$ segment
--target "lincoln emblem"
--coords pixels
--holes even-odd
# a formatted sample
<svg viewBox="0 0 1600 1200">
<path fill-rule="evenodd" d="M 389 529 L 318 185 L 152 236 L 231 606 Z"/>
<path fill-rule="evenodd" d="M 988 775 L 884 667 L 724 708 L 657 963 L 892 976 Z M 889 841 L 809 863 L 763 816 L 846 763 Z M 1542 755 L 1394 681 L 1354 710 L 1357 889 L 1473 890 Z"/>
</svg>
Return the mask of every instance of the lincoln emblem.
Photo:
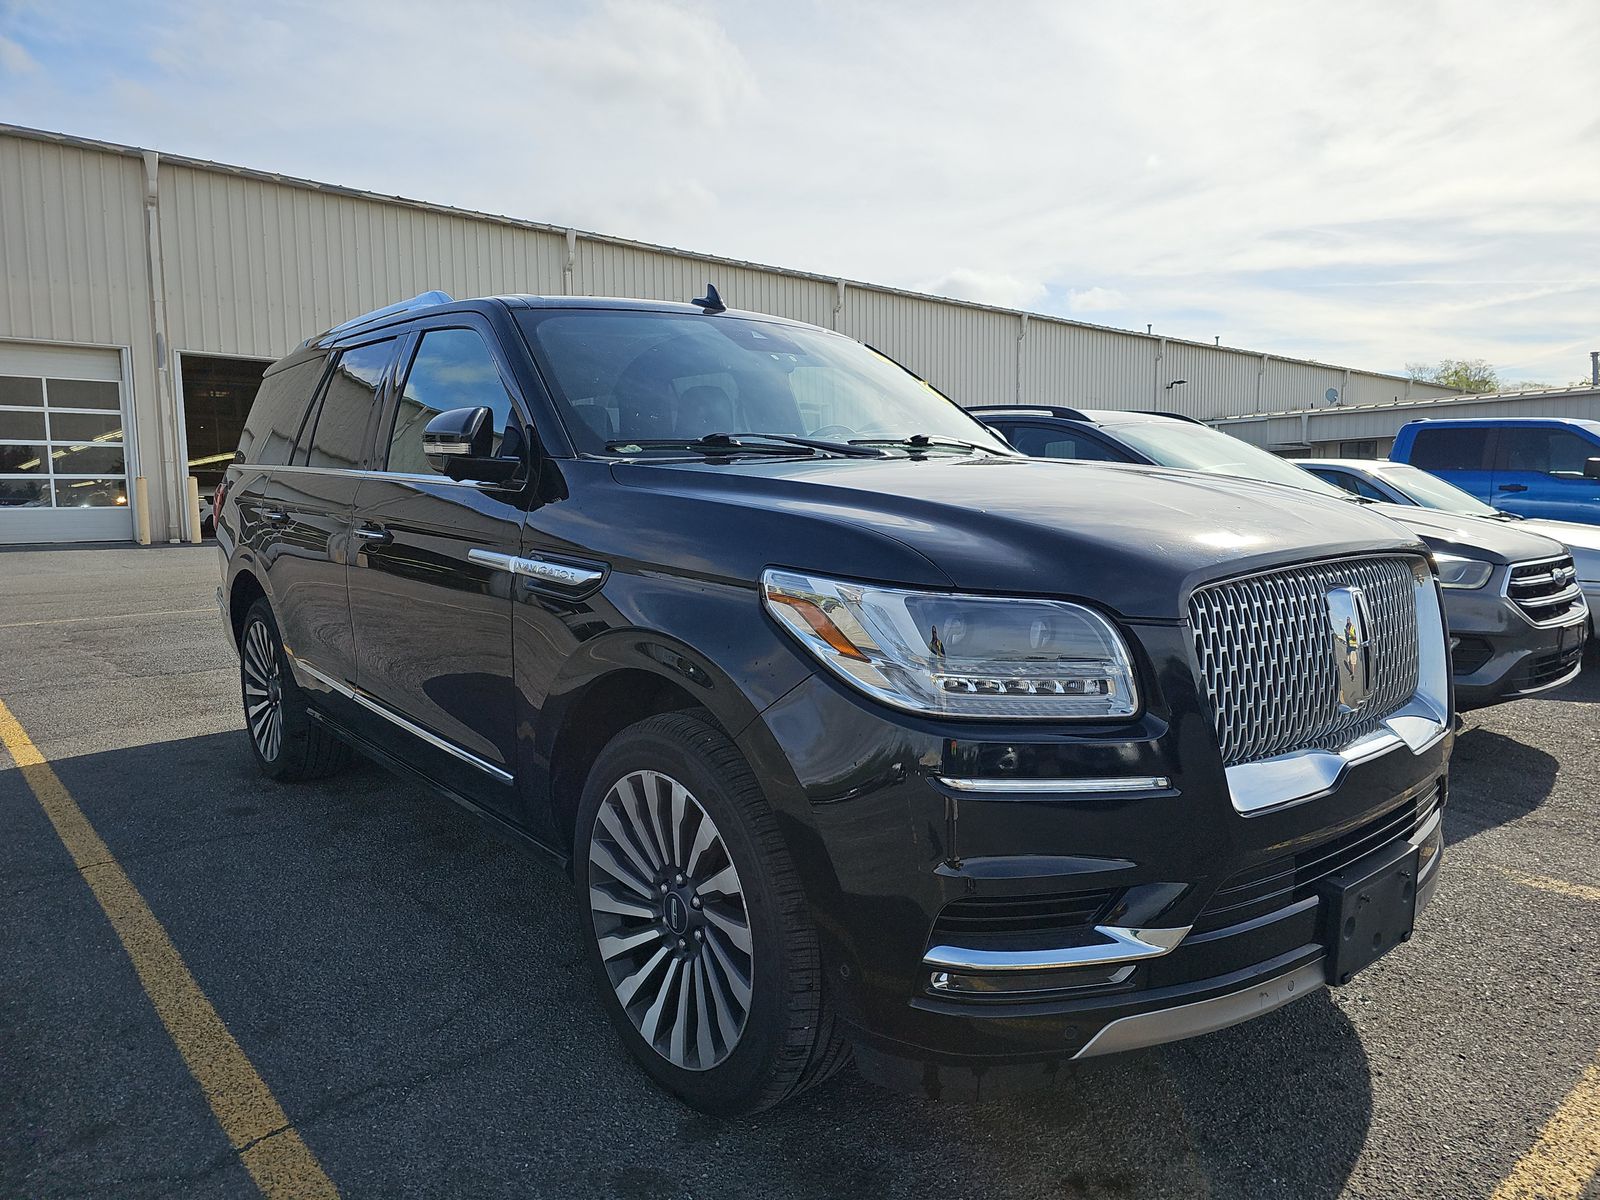
<svg viewBox="0 0 1600 1200">
<path fill-rule="evenodd" d="M 1324 597 L 1334 642 L 1340 707 L 1342 711 L 1352 711 L 1361 707 L 1368 697 L 1371 684 L 1371 659 L 1372 655 L 1369 612 L 1364 591 L 1361 587 L 1352 585 L 1330 589 Z"/>
</svg>

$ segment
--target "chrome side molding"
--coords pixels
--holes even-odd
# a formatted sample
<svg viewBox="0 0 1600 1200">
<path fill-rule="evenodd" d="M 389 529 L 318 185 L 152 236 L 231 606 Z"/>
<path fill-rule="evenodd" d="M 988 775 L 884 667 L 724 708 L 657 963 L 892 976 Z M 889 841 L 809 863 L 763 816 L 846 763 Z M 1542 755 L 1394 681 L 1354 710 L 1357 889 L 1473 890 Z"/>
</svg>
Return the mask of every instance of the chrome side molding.
<svg viewBox="0 0 1600 1200">
<path fill-rule="evenodd" d="M 1038 950 L 990 950 L 942 945 L 933 947 L 924 955 L 923 965 L 932 969 L 979 972 L 1054 971 L 1089 966 L 1104 966 L 1137 962 L 1167 954 L 1181 942 L 1192 926 L 1164 928 L 1128 928 L 1112 926 L 1096 926 L 1094 931 L 1110 940 L 1092 945 Z"/>
<path fill-rule="evenodd" d="M 514 575 L 565 587 L 580 588 L 598 583 L 603 577 L 603 572 L 597 569 L 574 566 L 534 557 L 521 557 L 472 547 L 467 556 L 470 562 L 509 572 Z"/>
<path fill-rule="evenodd" d="M 297 675 L 307 676 L 325 688 L 347 698 L 428 744 L 507 784 L 515 782 L 512 774 L 420 726 L 395 712 L 351 686 L 335 679 L 300 659 L 289 655 L 291 665 Z"/>
</svg>

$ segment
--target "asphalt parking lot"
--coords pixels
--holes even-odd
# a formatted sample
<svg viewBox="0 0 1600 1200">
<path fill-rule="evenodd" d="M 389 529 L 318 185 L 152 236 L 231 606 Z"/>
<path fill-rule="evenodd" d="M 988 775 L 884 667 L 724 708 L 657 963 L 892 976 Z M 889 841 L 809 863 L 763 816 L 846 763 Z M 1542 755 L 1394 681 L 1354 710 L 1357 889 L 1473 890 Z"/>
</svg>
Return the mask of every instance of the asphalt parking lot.
<svg viewBox="0 0 1600 1200">
<path fill-rule="evenodd" d="M 214 548 L 0 551 L 0 730 L 11 717 L 0 773 L 0 1196 L 237 1196 L 256 1186 L 180 1046 L 232 1041 L 279 1106 L 242 1153 L 295 1140 L 343 1196 L 784 1197 L 849 1196 L 1123 1197 L 1600 1195 L 1600 668 L 1558 693 L 1469 716 L 1454 765 L 1444 880 L 1414 939 L 1337 992 L 1323 992 L 1252 1023 L 1175 1046 L 1087 1063 L 1059 1090 L 981 1107 L 907 1099 L 845 1074 L 775 1113 L 724 1123 L 688 1111 L 653 1088 L 627 1061 L 591 991 L 566 878 L 447 803 L 368 764 L 317 785 L 275 786 L 257 777 L 241 727 L 234 660 L 213 607 Z M 162 973 L 126 950 L 102 903 L 121 877 L 132 887 L 115 904 L 146 905 L 171 945 L 226 1033 L 168 1032 Z M 24 736 L 48 766 L 17 764 Z"/>
</svg>

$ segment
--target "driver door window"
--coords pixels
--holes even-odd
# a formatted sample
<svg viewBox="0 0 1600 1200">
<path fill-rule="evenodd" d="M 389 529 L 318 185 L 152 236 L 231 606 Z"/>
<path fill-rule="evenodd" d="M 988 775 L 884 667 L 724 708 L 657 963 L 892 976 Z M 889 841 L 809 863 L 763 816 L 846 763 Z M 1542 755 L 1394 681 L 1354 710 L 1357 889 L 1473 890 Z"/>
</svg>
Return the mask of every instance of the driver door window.
<svg viewBox="0 0 1600 1200">
<path fill-rule="evenodd" d="M 445 410 L 470 407 L 488 407 L 493 415 L 494 438 L 491 453 L 498 453 L 504 432 L 515 410 L 494 358 L 484 340 L 474 329 L 431 329 L 422 335 L 396 407 L 387 457 L 387 471 L 410 474 L 435 474 L 423 451 L 422 433 L 429 420 Z"/>
</svg>

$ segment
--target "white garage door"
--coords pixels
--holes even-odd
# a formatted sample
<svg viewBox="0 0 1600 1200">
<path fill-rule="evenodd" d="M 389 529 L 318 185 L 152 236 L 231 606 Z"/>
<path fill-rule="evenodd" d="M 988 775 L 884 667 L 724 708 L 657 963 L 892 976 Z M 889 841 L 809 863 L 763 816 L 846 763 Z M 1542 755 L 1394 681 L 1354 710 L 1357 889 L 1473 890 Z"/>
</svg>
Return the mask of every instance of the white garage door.
<svg viewBox="0 0 1600 1200">
<path fill-rule="evenodd" d="M 0 543 L 100 540 L 132 539 L 120 356 L 112 350 L 44 346 L 0 341 Z"/>
</svg>

